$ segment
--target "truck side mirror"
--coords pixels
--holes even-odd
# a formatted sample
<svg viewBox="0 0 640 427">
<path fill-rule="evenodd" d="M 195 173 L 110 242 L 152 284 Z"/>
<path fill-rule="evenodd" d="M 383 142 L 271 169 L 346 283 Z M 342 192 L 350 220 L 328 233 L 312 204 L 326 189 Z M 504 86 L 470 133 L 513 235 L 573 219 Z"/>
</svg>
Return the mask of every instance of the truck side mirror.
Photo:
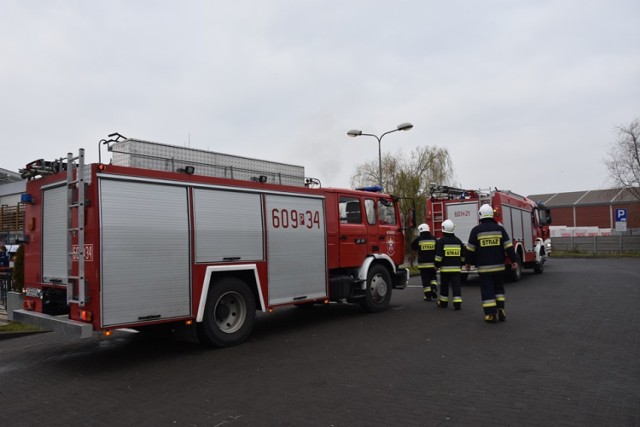
<svg viewBox="0 0 640 427">
<path fill-rule="evenodd" d="M 407 213 L 407 217 L 406 224 L 409 229 L 415 228 L 416 224 L 416 218 L 415 211 L 413 208 L 409 208 Z"/>
</svg>

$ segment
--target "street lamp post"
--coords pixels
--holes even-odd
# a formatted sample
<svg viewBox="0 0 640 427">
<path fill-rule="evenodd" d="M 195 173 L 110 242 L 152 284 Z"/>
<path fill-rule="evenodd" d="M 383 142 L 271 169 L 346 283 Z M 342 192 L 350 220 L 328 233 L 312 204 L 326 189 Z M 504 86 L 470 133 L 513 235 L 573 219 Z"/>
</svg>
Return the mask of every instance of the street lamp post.
<svg viewBox="0 0 640 427">
<path fill-rule="evenodd" d="M 384 136 L 390 133 L 398 131 L 407 131 L 413 128 L 413 124 L 406 122 L 408 123 L 403 123 L 397 126 L 397 128 L 386 132 L 378 136 L 374 134 L 364 133 L 361 130 L 353 129 L 347 132 L 347 135 L 351 137 L 364 136 L 371 136 L 377 139 L 378 143 L 379 167 L 379 184 L 382 188 L 382 173 L 381 150 L 381 141 Z"/>
</svg>

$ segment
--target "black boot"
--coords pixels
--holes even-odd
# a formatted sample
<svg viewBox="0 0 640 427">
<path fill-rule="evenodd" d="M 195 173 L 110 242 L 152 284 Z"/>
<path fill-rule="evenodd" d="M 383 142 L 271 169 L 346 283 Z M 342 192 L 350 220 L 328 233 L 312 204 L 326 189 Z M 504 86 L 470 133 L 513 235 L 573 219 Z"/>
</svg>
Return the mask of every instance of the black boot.
<svg viewBox="0 0 640 427">
<path fill-rule="evenodd" d="M 454 302 L 453 305 L 455 310 L 461 310 L 461 303 L 459 302 Z"/>
<path fill-rule="evenodd" d="M 431 296 L 433 299 L 437 299 L 437 286 L 435 285 L 431 285 Z"/>
</svg>

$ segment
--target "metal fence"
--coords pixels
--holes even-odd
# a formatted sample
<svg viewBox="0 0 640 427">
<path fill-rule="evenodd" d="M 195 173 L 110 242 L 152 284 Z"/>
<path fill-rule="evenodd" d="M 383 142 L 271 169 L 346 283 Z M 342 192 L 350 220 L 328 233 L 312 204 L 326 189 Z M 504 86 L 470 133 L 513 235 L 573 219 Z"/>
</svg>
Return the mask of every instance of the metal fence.
<svg viewBox="0 0 640 427">
<path fill-rule="evenodd" d="M 7 306 L 7 292 L 12 291 L 12 277 L 10 272 L 0 272 L 0 305 L 6 308 Z"/>
<path fill-rule="evenodd" d="M 640 235 L 618 235 L 616 236 L 596 236 L 574 237 L 551 237 L 552 251 L 553 257 L 553 251 L 572 252 L 582 252 L 607 255 L 616 254 L 620 255 L 634 253 L 640 253 Z"/>
</svg>

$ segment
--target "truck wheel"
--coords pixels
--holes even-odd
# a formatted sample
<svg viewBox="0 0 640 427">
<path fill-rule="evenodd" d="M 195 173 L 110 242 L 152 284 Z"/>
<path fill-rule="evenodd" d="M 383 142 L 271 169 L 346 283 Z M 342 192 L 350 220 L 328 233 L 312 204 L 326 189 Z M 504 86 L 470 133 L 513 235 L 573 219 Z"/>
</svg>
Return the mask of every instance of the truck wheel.
<svg viewBox="0 0 640 427">
<path fill-rule="evenodd" d="M 534 273 L 539 274 L 543 273 L 544 269 L 544 263 L 540 263 L 536 262 L 535 261 L 533 269 Z"/>
<path fill-rule="evenodd" d="M 517 252 L 516 255 L 517 268 L 510 271 L 509 274 L 510 281 L 515 282 L 519 281 L 521 279 L 522 275 L 522 260 L 519 254 Z"/>
<path fill-rule="evenodd" d="M 380 312 L 386 310 L 391 299 L 392 287 L 391 277 L 387 269 L 380 265 L 373 265 L 369 270 L 367 280 L 367 287 L 365 291 L 365 296 L 360 305 L 368 312 Z"/>
<path fill-rule="evenodd" d="M 252 330 L 255 322 L 256 303 L 253 293 L 245 282 L 235 277 L 227 277 L 211 286 L 208 293 L 203 320 L 197 327 L 198 336 L 201 343 L 215 347 L 227 347 L 242 343 L 248 336 Z"/>
</svg>

